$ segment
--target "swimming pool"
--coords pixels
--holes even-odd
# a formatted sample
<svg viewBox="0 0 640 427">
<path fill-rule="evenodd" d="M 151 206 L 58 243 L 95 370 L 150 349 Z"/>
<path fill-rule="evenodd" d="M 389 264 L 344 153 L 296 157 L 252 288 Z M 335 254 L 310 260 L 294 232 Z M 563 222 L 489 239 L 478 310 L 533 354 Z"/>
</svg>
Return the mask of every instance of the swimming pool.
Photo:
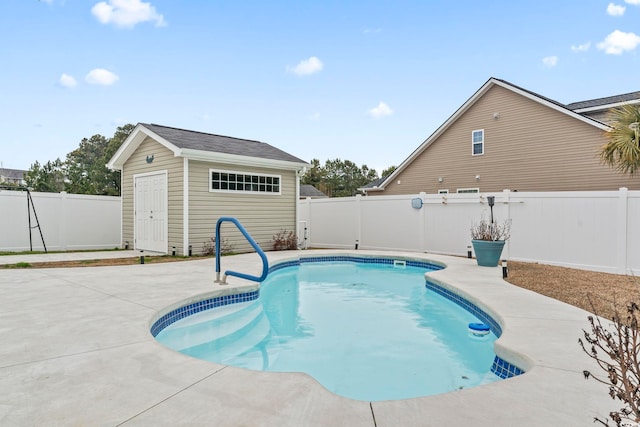
<svg viewBox="0 0 640 427">
<path fill-rule="evenodd" d="M 355 399 L 373 401 L 399 399 L 436 394 L 492 382 L 510 375 L 501 375 L 503 361 L 493 354 L 493 343 L 499 334 L 499 326 L 492 321 L 492 333 L 482 339 L 470 334 L 467 327 L 470 322 L 488 322 L 487 313 L 474 315 L 437 285 L 425 281 L 424 272 L 438 267 L 427 263 L 388 259 L 330 258 L 308 258 L 275 265 L 259 291 L 254 291 L 220 300 L 192 304 L 181 314 L 169 313 L 156 321 L 151 331 L 161 343 L 186 354 L 215 362 L 256 370 L 296 372 L 306 372 L 334 393 Z M 202 310 L 208 306 L 218 306 L 217 310 Z"/>
</svg>

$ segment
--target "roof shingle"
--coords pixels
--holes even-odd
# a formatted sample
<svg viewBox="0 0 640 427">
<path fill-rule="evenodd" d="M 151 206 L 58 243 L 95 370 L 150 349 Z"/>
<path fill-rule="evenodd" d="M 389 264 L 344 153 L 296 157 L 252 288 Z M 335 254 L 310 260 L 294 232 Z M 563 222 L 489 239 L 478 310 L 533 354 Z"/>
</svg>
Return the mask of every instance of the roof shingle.
<svg viewBox="0 0 640 427">
<path fill-rule="evenodd" d="M 179 148 L 221 153 L 258 158 L 301 163 L 306 163 L 306 162 L 275 147 L 263 142 L 236 138 L 200 132 L 169 127 L 153 124 L 140 123 L 140 124 Z"/>
</svg>

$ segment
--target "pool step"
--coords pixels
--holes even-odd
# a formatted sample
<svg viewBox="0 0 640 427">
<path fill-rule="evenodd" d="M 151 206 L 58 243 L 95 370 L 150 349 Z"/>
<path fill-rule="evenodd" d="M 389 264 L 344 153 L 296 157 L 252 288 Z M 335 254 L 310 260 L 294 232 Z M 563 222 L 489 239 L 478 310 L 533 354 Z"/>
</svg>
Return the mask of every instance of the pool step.
<svg viewBox="0 0 640 427">
<path fill-rule="evenodd" d="M 172 325 L 161 332 L 161 339 L 163 343 L 173 349 L 180 351 L 216 340 L 234 334 L 238 331 L 244 329 L 258 318 L 263 315 L 262 305 L 258 301 L 254 301 L 205 311 L 188 317 Z"/>
<path fill-rule="evenodd" d="M 259 315 L 241 327 L 226 335 L 210 336 L 210 340 L 187 348 L 181 349 L 182 353 L 220 363 L 227 363 L 229 360 L 246 353 L 255 351 L 262 352 L 259 348 L 260 343 L 266 339 L 271 333 L 271 327 L 268 319 L 264 312 L 260 312 Z M 239 366 L 235 362 L 234 366 Z"/>
</svg>

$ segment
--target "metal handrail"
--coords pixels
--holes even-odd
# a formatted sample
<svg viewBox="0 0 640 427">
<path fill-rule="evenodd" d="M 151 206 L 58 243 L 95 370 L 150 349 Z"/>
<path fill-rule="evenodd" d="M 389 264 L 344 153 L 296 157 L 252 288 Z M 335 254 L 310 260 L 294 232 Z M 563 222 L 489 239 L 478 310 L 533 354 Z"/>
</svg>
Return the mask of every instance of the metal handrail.
<svg viewBox="0 0 640 427">
<path fill-rule="evenodd" d="M 268 273 L 268 261 L 266 255 L 255 241 L 237 219 L 232 217 L 222 217 L 218 219 L 216 226 L 215 241 L 216 265 L 216 278 L 215 282 L 223 285 L 227 284 L 226 280 L 227 276 L 233 276 L 258 282 L 264 281 Z M 229 270 L 225 271 L 222 280 L 220 280 L 220 274 L 221 270 L 220 263 L 220 241 L 221 243 L 220 227 L 223 222 L 230 222 L 236 225 L 239 231 L 240 231 L 262 259 L 263 269 L 260 277 Z"/>
</svg>

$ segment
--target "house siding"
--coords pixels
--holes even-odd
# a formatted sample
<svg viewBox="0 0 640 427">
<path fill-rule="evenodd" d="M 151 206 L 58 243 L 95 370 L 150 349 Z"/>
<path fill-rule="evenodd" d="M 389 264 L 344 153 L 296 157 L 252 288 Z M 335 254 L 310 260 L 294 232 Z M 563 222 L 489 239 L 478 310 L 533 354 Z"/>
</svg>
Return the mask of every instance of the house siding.
<svg viewBox="0 0 640 427">
<path fill-rule="evenodd" d="M 603 123 L 611 124 L 611 111 L 609 110 L 599 110 L 601 111 L 597 111 L 587 112 L 583 114 L 586 115 L 590 117 Z"/>
<path fill-rule="evenodd" d="M 135 247 L 134 230 L 134 176 L 140 174 L 161 171 L 167 171 L 167 198 L 168 242 L 167 253 L 174 245 L 178 253 L 184 253 L 183 238 L 183 159 L 175 157 L 172 152 L 152 139 L 147 137 L 127 160 L 123 166 L 122 175 L 122 212 L 123 242 L 130 241 L 130 248 Z M 146 163 L 146 157 L 154 155 L 152 163 Z"/>
<path fill-rule="evenodd" d="M 640 190 L 640 181 L 618 173 L 610 167 L 601 164 L 598 153 L 601 146 L 606 142 L 605 131 L 520 95 L 498 85 L 494 85 L 404 169 L 384 191 L 370 192 L 370 195 L 414 194 L 419 192 L 436 193 L 443 188 L 453 193 L 462 188 L 478 188 L 482 192 L 494 192 L 506 189 L 525 191 L 552 191 L 615 190 L 621 187 Z M 472 156 L 471 131 L 484 128 L 484 155 Z M 438 177 L 442 177 L 444 182 L 438 183 Z M 498 119 L 494 118 L 494 113 L 498 113 Z"/>
<path fill-rule="evenodd" d="M 212 243 L 217 220 L 223 216 L 236 217 L 263 250 L 271 250 L 273 246 L 273 235 L 281 230 L 294 231 L 296 218 L 296 172 L 264 168 L 245 167 L 227 164 L 196 161 L 189 161 L 189 241 L 192 246 L 194 255 L 202 254 L 205 245 Z M 209 169 L 218 169 L 248 173 L 281 175 L 281 195 L 209 192 Z M 232 223 L 223 223 L 221 231 L 224 243 L 230 243 L 234 252 L 245 252 L 253 250 Z"/>
</svg>

